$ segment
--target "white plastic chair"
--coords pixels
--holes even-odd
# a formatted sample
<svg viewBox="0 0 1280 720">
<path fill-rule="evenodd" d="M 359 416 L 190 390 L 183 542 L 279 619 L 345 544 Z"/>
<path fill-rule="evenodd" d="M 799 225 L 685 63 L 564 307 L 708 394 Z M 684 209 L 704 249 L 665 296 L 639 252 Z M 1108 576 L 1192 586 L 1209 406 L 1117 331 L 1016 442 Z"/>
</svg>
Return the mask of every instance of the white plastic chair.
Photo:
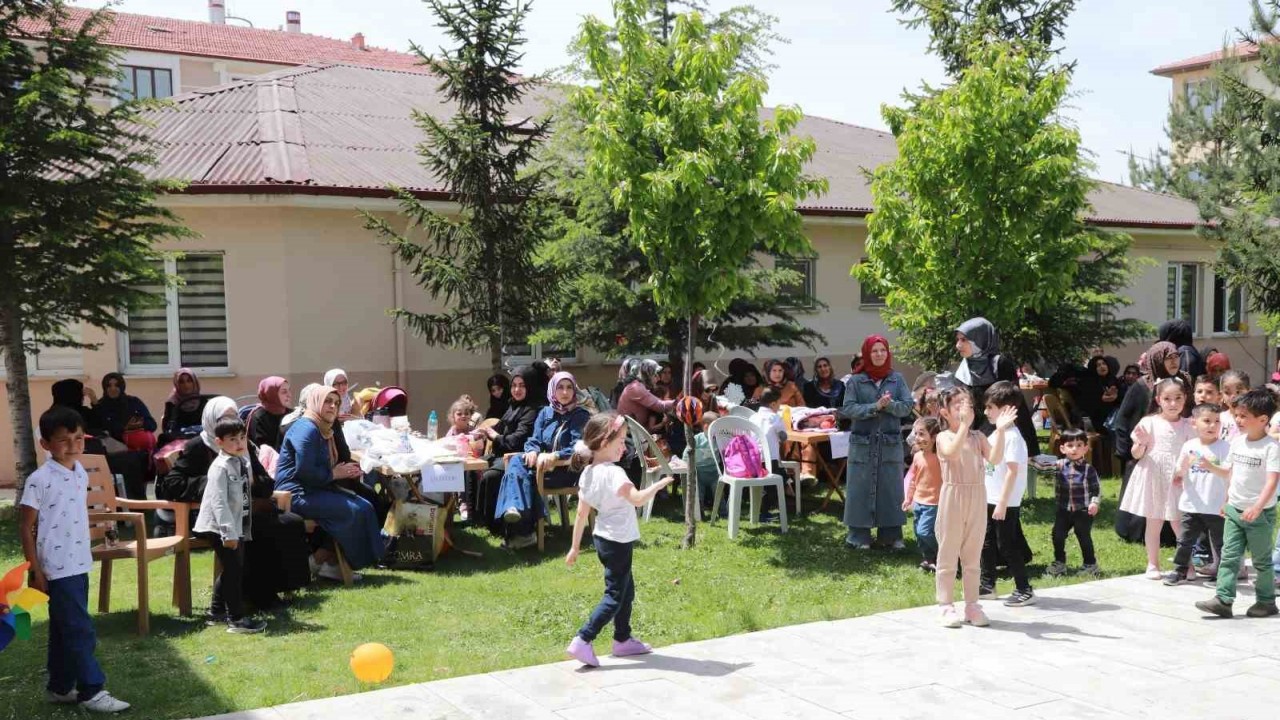
<svg viewBox="0 0 1280 720">
<path fill-rule="evenodd" d="M 742 405 L 737 405 L 730 409 L 728 416 L 750 419 L 754 414 L 754 412 L 748 408 Z"/>
<path fill-rule="evenodd" d="M 643 473 L 641 489 L 646 488 L 663 477 L 684 475 L 686 479 L 684 485 L 687 490 L 691 483 L 687 480 L 689 472 L 688 467 L 672 467 L 649 432 L 633 418 L 624 415 L 633 446 L 638 453 Z M 643 510 L 643 517 L 646 521 L 650 519 L 655 498 L 650 498 Z"/>
<path fill-rule="evenodd" d="M 719 476 L 712 504 L 711 523 L 717 518 L 723 485 L 729 486 L 728 531 L 730 539 L 736 538 L 741 507 L 742 488 L 750 489 L 750 522 L 754 525 L 758 520 L 763 488 L 769 486 L 776 487 L 779 500 L 778 507 L 781 533 L 787 532 L 787 513 L 783 477 L 772 473 L 756 478 L 741 478 L 728 475 L 724 472 L 723 450 L 734 436 L 746 434 L 750 436 L 758 446 L 765 470 L 772 467 L 772 457 L 770 447 L 759 428 L 745 418 L 729 416 L 714 421 L 708 429 L 709 440 L 714 453 Z"/>
</svg>

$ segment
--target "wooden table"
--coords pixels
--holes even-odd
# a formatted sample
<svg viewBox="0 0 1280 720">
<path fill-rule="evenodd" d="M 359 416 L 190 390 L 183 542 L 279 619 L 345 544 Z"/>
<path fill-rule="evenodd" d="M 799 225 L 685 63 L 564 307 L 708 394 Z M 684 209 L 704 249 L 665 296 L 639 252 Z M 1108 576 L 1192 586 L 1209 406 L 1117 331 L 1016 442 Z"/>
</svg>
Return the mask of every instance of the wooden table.
<svg viewBox="0 0 1280 720">
<path fill-rule="evenodd" d="M 449 530 L 453 509 L 457 501 L 457 493 L 445 493 L 445 502 L 437 513 L 433 537 L 433 559 L 438 557 L 449 548 L 456 547 Z M 407 473 L 400 473 L 385 465 L 380 465 L 376 470 L 384 477 L 402 477 L 410 481 L 410 487 L 414 494 L 419 494 L 418 483 L 409 480 L 422 474 L 420 470 Z M 463 472 L 482 472 L 490 467 L 489 463 L 482 458 L 463 458 Z M 358 463 L 363 459 L 362 451 L 351 451 L 352 459 Z M 479 557 L 480 553 L 463 550 L 464 554 Z"/>
<path fill-rule="evenodd" d="M 828 488 L 820 511 L 825 511 L 833 495 L 838 496 L 841 502 L 845 502 L 845 497 L 840 485 L 846 471 L 848 457 L 833 459 L 829 462 L 824 458 L 817 446 L 825 443 L 830 444 L 832 433 L 788 430 L 786 440 L 795 444 L 788 447 L 787 459 L 800 460 L 802 446 L 814 446 L 817 463 L 820 475 L 825 476 Z M 800 492 L 800 488 L 796 487 L 796 492 Z"/>
</svg>

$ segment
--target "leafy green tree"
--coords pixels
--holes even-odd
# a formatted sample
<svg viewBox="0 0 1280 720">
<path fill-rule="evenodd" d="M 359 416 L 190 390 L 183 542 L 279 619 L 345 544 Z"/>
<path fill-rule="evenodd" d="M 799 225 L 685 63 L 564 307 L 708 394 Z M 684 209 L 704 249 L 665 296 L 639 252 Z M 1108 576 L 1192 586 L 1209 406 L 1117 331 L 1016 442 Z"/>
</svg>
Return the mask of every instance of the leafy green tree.
<svg viewBox="0 0 1280 720">
<path fill-rule="evenodd" d="M 1057 362 L 1077 357 L 1089 344 L 1117 342 L 1141 335 L 1146 324 L 1113 319 L 1113 310 L 1129 302 L 1115 290 L 1128 278 L 1127 237 L 1088 226 L 1084 221 L 1093 184 L 1085 174 L 1091 165 L 1081 156 L 1079 133 L 1059 120 L 1058 112 L 1069 87 L 1070 68 L 1043 69 L 1043 49 L 1006 43 L 974 45 L 972 61 L 953 86 L 914 99 L 908 108 L 884 107 L 883 115 L 897 141 L 899 157 L 871 172 L 875 211 L 868 219 L 867 261 L 853 268 L 857 277 L 885 294 L 887 323 L 901 334 L 900 346 L 906 358 L 929 367 L 941 367 L 953 360 L 953 328 L 969 316 L 984 315 L 1000 329 L 1005 352 L 1025 361 Z"/>
<path fill-rule="evenodd" d="M 1135 185 L 1180 195 L 1196 202 L 1205 224 L 1198 231 L 1220 250 L 1214 270 L 1232 286 L 1244 288 L 1251 307 L 1263 315 L 1263 325 L 1274 335 L 1280 328 L 1280 231 L 1274 219 L 1280 215 L 1280 100 L 1266 87 L 1280 87 L 1280 34 L 1277 29 L 1280 1 L 1251 1 L 1251 25 L 1240 34 L 1258 45 L 1258 57 L 1248 62 L 1234 55 L 1214 65 L 1211 75 L 1178 98 L 1171 107 L 1168 122 L 1169 145 L 1145 162 L 1131 158 L 1131 176 Z M 1257 71 L 1262 82 L 1248 75 Z"/>
<path fill-rule="evenodd" d="M 582 119 L 575 117 L 571 105 L 564 105 L 554 121 L 557 129 L 538 161 L 548 171 L 548 191 L 567 201 L 540 259 L 557 278 L 554 300 L 546 305 L 562 316 L 574 318 L 572 323 L 558 323 L 550 316 L 531 340 L 555 347 L 588 347 L 612 357 L 665 352 L 680 378 L 687 344 L 687 322 L 661 316 L 653 299 L 652 270 L 645 255 L 630 239 L 626 214 L 614 208 L 609 189 L 586 174 L 584 162 L 587 152 Z M 822 335 L 800 323 L 785 298 L 779 297 L 779 288 L 799 283 L 802 277 L 795 271 L 762 267 L 755 253 L 750 255 L 739 271 L 752 278 L 748 290 L 732 300 L 719 325 L 700 327 L 696 345 L 706 351 L 717 348 L 753 352 L 760 347 L 815 347 L 825 341 Z"/>
<path fill-rule="evenodd" d="M 891 0 L 891 10 L 905 16 L 901 23 L 911 29 L 927 27 L 930 33 L 929 50 L 942 59 L 949 76 L 956 78 L 972 63 L 970 53 L 972 45 L 998 42 L 1031 43 L 1041 48 L 1050 48 L 1063 38 L 1066 22 L 1078 0 Z M 1053 53 L 1045 53 L 1035 59 L 1042 67 Z"/>
<path fill-rule="evenodd" d="M 78 324 L 125 331 L 120 314 L 160 300 L 139 288 L 167 284 L 156 242 L 190 236 L 172 213 L 155 205 L 156 195 L 174 186 L 149 179 L 145 173 L 154 163 L 154 146 L 137 120 L 143 104 L 122 96 L 116 84 L 118 54 L 98 41 L 111 19 L 105 12 L 92 13 L 82 26 L 70 30 L 66 7 L 60 0 L 19 0 L 0 5 L 0 351 L 4 357 L 10 421 L 13 429 L 19 495 L 23 480 L 36 469 L 27 356 L 43 347 L 87 347 L 66 329 Z M 32 35 L 25 20 L 47 29 Z"/>
<path fill-rule="evenodd" d="M 760 110 L 768 84 L 759 72 L 738 67 L 743 47 L 754 40 L 728 27 L 710 32 L 698 13 L 678 15 L 668 43 L 654 37 L 644 26 L 649 3 L 640 0 L 614 0 L 615 27 L 594 18 L 585 20 L 578 40 L 595 83 L 574 92 L 576 110 L 587 120 L 588 168 L 594 178 L 612 188 L 613 206 L 626 211 L 631 238 L 649 261 L 655 306 L 663 318 L 688 318 L 691 343 L 702 318 L 720 318 L 733 298 L 746 292 L 750 278 L 738 272 L 749 255 L 760 247 L 787 255 L 810 251 L 796 205 L 809 195 L 826 190 L 825 180 L 807 178 L 802 169 L 815 151 L 814 141 L 790 134 L 802 116 L 797 108 L 777 108 L 771 120 L 761 121 Z M 686 548 L 695 542 L 697 509 L 691 491 L 685 491 Z M 685 430 L 692 449 L 692 431 Z"/>
<path fill-rule="evenodd" d="M 548 133 L 548 121 L 526 118 L 518 105 L 543 81 L 517 72 L 525 40 L 521 32 L 530 4 L 521 0 L 426 0 L 453 45 L 434 57 L 414 45 L 424 64 L 441 78 L 441 92 L 457 109 L 447 120 L 419 111 L 413 116 L 427 138 L 418 148 L 424 166 L 443 181 L 460 209 L 456 216 L 434 211 L 405 190 L 397 189 L 401 213 L 409 219 L 409 229 L 402 231 L 384 219 L 366 213 L 364 224 L 389 246 L 422 287 L 444 309 L 419 313 L 400 307 L 391 314 L 431 345 L 445 345 L 475 351 L 488 350 L 493 371 L 501 371 L 504 340 L 521 342 L 533 327 L 552 282 L 534 259 L 547 234 L 552 215 L 543 191 L 544 172 L 529 169 L 530 161 Z"/>
</svg>

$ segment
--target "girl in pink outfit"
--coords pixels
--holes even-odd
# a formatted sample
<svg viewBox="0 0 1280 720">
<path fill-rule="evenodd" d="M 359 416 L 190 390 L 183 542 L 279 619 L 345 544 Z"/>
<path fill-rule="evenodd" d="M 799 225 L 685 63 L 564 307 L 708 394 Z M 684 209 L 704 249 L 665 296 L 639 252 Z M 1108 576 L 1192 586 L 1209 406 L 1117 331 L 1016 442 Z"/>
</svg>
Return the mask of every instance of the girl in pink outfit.
<svg viewBox="0 0 1280 720">
<path fill-rule="evenodd" d="M 1175 535 L 1180 536 L 1180 512 L 1177 507 L 1181 489 L 1173 486 L 1178 458 L 1183 444 L 1195 437 L 1192 427 L 1181 415 L 1189 389 L 1179 376 L 1163 378 L 1155 385 L 1154 390 L 1158 410 L 1142 419 L 1131 433 L 1133 444 L 1131 454 L 1137 461 L 1126 487 L 1120 506 L 1120 510 L 1145 518 L 1145 543 L 1148 559 L 1146 577 L 1159 581 L 1163 576 L 1159 569 L 1160 539 L 1164 521 L 1170 521 Z"/>
<path fill-rule="evenodd" d="M 966 387 L 947 388 L 939 394 L 940 418 L 945 429 L 937 436 L 936 447 L 941 470 L 942 482 L 935 530 L 939 544 L 936 569 L 936 599 L 942 611 L 941 620 L 944 627 L 959 628 L 962 622 L 953 605 L 957 564 L 963 571 L 964 622 L 984 628 L 989 622 L 979 603 L 980 559 L 986 531 L 986 513 L 987 499 L 984 478 L 984 460 L 999 466 L 1003 455 L 1005 431 L 1016 422 L 1016 408 L 1011 406 L 1003 410 L 995 423 L 996 431 L 991 442 L 979 432 L 972 429 L 974 414 L 971 395 Z"/>
</svg>

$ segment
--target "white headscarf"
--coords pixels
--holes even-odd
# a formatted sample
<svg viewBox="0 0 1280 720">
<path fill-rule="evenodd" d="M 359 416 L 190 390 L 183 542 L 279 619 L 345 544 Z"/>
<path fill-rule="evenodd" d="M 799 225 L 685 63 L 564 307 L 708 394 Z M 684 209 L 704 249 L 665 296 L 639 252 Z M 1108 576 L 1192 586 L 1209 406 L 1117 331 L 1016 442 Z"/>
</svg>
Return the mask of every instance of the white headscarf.
<svg viewBox="0 0 1280 720">
<path fill-rule="evenodd" d="M 322 385 L 334 387 L 335 381 L 338 377 L 342 377 L 348 381 L 347 391 L 340 393 L 341 401 L 341 405 L 339 411 L 342 415 L 350 414 L 352 406 L 350 379 L 342 368 L 334 368 L 325 373 Z"/>
<path fill-rule="evenodd" d="M 205 406 L 202 413 L 202 427 L 201 438 L 205 445 L 216 452 L 218 448 L 215 442 L 215 429 L 218 421 L 228 414 L 235 414 L 238 408 L 236 403 L 232 398 L 222 396 L 211 399 Z"/>
<path fill-rule="evenodd" d="M 297 395 L 298 401 L 297 407 L 281 419 L 281 431 L 282 435 L 292 423 L 302 416 L 307 409 L 306 404 L 306 398 L 311 390 L 316 387 L 320 387 L 320 384 L 312 383 L 304 387 L 301 392 Z"/>
</svg>

